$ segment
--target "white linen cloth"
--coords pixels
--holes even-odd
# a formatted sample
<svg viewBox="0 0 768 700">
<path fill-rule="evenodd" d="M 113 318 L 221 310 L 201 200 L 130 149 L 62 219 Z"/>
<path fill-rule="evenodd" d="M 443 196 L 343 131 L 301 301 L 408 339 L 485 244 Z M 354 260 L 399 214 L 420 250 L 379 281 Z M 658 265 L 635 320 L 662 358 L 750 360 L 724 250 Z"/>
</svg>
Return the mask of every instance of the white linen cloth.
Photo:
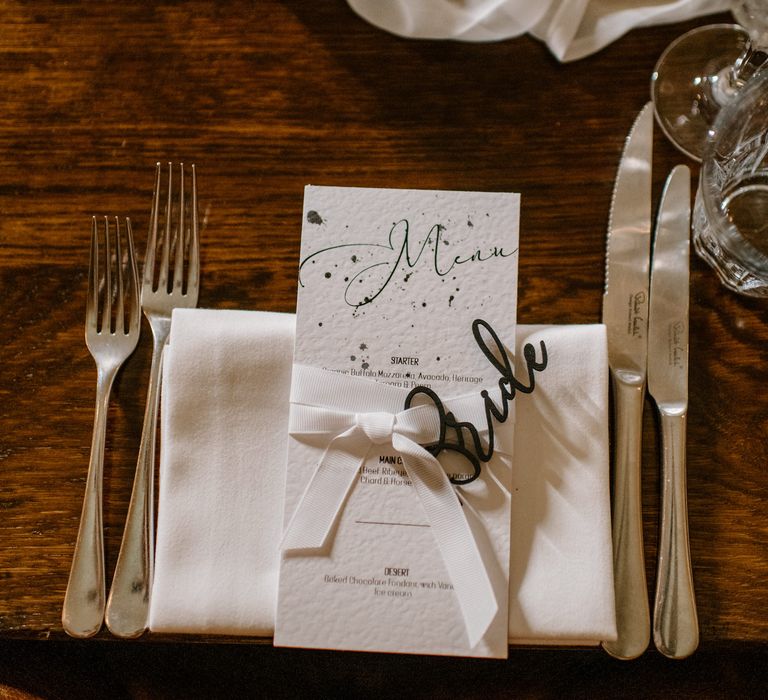
<svg viewBox="0 0 768 700">
<path fill-rule="evenodd" d="M 160 632 L 269 636 L 273 633 L 280 545 L 294 323 L 293 315 L 260 312 L 183 309 L 174 311 L 170 341 L 165 351 L 162 392 L 161 455 L 155 576 L 151 599 L 150 630 Z M 514 642 L 563 644 L 592 643 L 615 637 L 615 628 L 608 486 L 607 358 L 604 326 L 518 326 L 516 357 L 521 361 L 523 343 L 545 340 L 549 355 L 548 369 L 538 375 L 534 394 L 517 394 L 512 499 L 512 543 L 510 585 L 510 640 Z"/>
<path fill-rule="evenodd" d="M 349 4 L 358 15 L 380 28 L 404 37 L 428 39 L 453 39 L 478 42 L 508 39 L 528 32 L 544 42 L 560 61 L 570 61 L 582 58 L 601 49 L 635 27 L 676 22 L 728 9 L 730 0 L 542 0 L 535 2 L 528 0 L 348 0 Z"/>
<path fill-rule="evenodd" d="M 287 430 L 295 319 L 294 315 L 237 311 L 192 310 L 173 311 L 170 341 L 165 350 L 161 394 L 161 451 L 155 572 L 151 597 L 150 628 L 155 631 L 266 635 L 272 634 L 277 584 L 278 546 L 282 533 L 284 474 L 288 437 Z"/>
</svg>

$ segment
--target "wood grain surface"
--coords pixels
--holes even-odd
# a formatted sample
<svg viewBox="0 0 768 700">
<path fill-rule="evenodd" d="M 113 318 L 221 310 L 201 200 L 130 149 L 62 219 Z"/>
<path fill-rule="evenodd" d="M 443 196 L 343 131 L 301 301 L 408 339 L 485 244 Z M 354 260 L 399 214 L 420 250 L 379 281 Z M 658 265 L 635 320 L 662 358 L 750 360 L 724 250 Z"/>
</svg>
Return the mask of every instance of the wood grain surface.
<svg viewBox="0 0 768 700">
<path fill-rule="evenodd" d="M 294 311 L 303 191 L 305 184 L 505 191 L 522 193 L 519 322 L 588 323 L 600 321 L 606 227 L 613 181 L 626 132 L 649 95 L 649 78 L 658 55 L 682 31 L 726 16 L 631 32 L 594 56 L 561 65 L 540 42 L 528 36 L 490 44 L 407 40 L 384 33 L 358 18 L 343 0 L 293 0 L 102 3 L 19 0 L 0 4 L 0 526 L 0 636 L 10 640 L 65 639 L 59 617 L 79 520 L 89 452 L 95 395 L 95 366 L 84 344 L 83 327 L 91 214 L 130 216 L 143 258 L 155 161 L 196 162 L 203 226 L 201 307 Z M 691 547 L 703 649 L 713 644 L 764 650 L 768 635 L 768 302 L 740 297 L 723 289 L 705 263 L 694 257 L 691 274 L 691 351 L 688 459 Z M 108 578 L 115 566 L 139 443 L 151 347 L 149 328 L 145 324 L 139 346 L 117 379 L 110 406 L 105 469 L 105 516 Z M 655 579 L 659 478 L 657 427 L 650 402 L 646 404 L 643 461 L 644 519 L 649 596 Z M 669 169 L 685 160 L 656 130 L 653 192 L 657 197 Z"/>
</svg>

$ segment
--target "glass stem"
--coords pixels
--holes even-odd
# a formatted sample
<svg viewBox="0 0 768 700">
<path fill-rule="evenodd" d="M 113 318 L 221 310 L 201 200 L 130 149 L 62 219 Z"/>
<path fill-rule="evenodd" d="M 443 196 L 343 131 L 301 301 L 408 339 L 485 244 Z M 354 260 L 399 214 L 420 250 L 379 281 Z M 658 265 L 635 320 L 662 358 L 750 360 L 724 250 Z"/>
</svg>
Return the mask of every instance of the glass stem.
<svg viewBox="0 0 768 700">
<path fill-rule="evenodd" d="M 747 39 L 744 49 L 732 65 L 721 70 L 715 79 L 710 83 L 711 96 L 718 108 L 722 107 L 733 99 L 746 82 L 754 76 L 768 61 L 768 52 L 763 48 L 758 47 L 753 41 Z"/>
<path fill-rule="evenodd" d="M 749 80 L 765 65 L 768 60 L 768 51 L 765 47 L 761 48 L 752 41 L 748 40 L 742 53 L 733 65 L 731 79 L 733 86 L 737 89 L 741 89 L 745 83 Z"/>
</svg>

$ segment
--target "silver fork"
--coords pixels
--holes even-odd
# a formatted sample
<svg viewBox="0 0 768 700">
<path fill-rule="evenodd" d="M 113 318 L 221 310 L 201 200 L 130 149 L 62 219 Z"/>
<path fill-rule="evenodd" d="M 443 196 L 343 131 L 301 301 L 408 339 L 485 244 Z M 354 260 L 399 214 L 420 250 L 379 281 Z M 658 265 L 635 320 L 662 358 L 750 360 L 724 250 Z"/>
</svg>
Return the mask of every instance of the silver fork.
<svg viewBox="0 0 768 700">
<path fill-rule="evenodd" d="M 157 162 L 146 257 L 144 263 L 141 297 L 142 308 L 151 326 L 153 335 L 153 351 L 141 442 L 133 488 L 124 534 L 106 609 L 106 624 L 115 636 L 130 638 L 140 636 L 147 628 L 154 560 L 154 477 L 156 429 L 162 356 L 169 334 L 173 309 L 179 307 L 196 307 L 199 285 L 199 241 L 196 174 L 195 165 L 191 165 L 192 204 L 185 199 L 184 164 L 179 167 L 179 199 L 175 208 L 173 197 L 173 166 L 169 162 L 164 226 L 159 237 L 161 173 L 161 165 Z M 172 251 L 174 259 L 173 272 L 169 270 Z"/>
<path fill-rule="evenodd" d="M 115 218 L 114 246 L 110 243 L 111 233 L 108 217 L 104 218 L 104 241 L 103 254 L 99 242 L 100 234 L 97 219 L 93 216 L 85 332 L 86 344 L 97 365 L 97 389 L 95 417 L 85 495 L 79 528 L 62 614 L 62 623 L 66 632 L 73 637 L 89 637 L 99 632 L 104 618 L 105 587 L 102 502 L 103 466 L 107 412 L 112 385 L 119 368 L 135 349 L 140 332 L 138 279 L 130 220 L 125 221 L 126 251 L 122 245 L 119 219 Z"/>
</svg>

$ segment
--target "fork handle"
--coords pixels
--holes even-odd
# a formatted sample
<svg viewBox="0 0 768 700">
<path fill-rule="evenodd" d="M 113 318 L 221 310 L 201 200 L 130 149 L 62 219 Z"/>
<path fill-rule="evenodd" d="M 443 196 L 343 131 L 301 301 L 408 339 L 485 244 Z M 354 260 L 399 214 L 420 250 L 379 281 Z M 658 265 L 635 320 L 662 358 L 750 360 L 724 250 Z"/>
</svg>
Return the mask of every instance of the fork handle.
<svg viewBox="0 0 768 700">
<path fill-rule="evenodd" d="M 118 367 L 98 367 L 95 416 L 86 486 L 78 534 L 62 611 L 62 626 L 71 637 L 84 638 L 93 636 L 100 630 L 104 618 L 105 600 L 105 587 L 102 504 L 104 451 L 108 405 L 112 386 Z"/>
<path fill-rule="evenodd" d="M 156 430 L 159 401 L 159 384 L 161 376 L 162 356 L 167 338 L 167 334 L 159 336 L 154 335 L 152 359 L 141 440 L 132 493 L 120 550 L 106 608 L 106 624 L 115 637 L 134 638 L 139 636 L 147 629 L 154 560 L 154 475 Z"/>
</svg>

